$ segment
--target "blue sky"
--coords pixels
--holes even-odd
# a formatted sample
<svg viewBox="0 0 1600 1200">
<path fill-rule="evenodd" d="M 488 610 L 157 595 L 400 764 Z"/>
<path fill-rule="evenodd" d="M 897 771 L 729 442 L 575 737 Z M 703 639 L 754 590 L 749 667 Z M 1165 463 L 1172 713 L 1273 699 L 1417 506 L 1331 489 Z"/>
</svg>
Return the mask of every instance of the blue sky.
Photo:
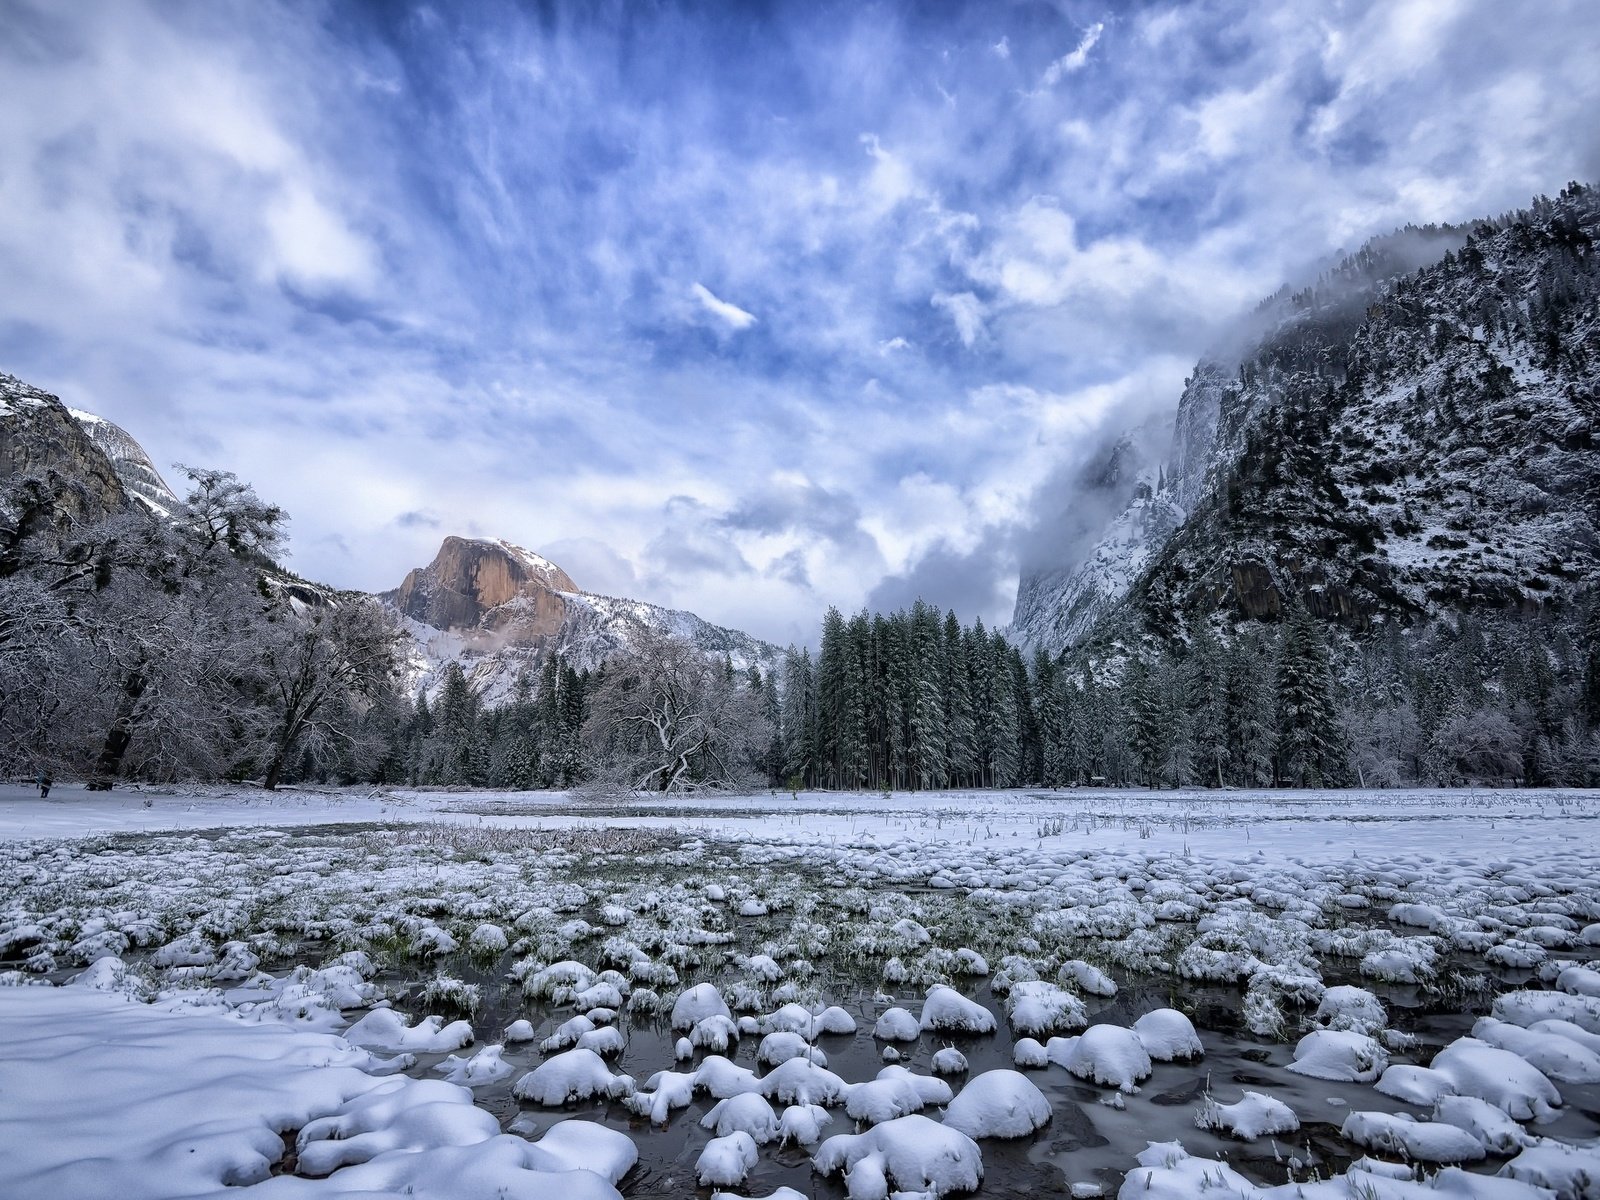
<svg viewBox="0 0 1600 1200">
<path fill-rule="evenodd" d="M 1195 359 L 1241 309 L 1334 252 L 1403 223 L 1468 219 L 1600 174 L 1600 7 L 1587 1 L 1342 3 L 602 4 L 0 3 L 0 356 L 0 367 L 125 425 L 157 459 L 231 468 L 292 514 L 293 567 L 341 586 L 387 589 L 451 532 L 504 537 L 550 554 L 588 589 L 673 604 L 780 641 L 812 639 L 823 607 L 929 601 L 1004 621 L 1013 601 L 1020 546 L 1049 546 L 1040 503 L 1106 431 L 1173 403 Z"/>
</svg>

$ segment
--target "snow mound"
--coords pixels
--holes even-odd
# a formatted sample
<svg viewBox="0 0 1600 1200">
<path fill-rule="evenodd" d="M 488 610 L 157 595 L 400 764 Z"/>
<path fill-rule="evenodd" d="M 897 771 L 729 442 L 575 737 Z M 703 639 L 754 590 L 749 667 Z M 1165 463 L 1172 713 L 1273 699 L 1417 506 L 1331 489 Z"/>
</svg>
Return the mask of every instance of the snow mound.
<svg viewBox="0 0 1600 1200">
<path fill-rule="evenodd" d="M 1052 1039 L 1048 1048 L 1051 1062 L 1059 1061 L 1072 1075 L 1104 1086 L 1113 1086 L 1126 1093 L 1135 1092 L 1137 1083 L 1152 1073 L 1151 1058 L 1138 1035 L 1132 1030 L 1109 1024 L 1098 1024 L 1089 1027 L 1082 1035 L 1072 1039 Z"/>
<path fill-rule="evenodd" d="M 736 1132 L 710 1140 L 696 1162 L 696 1174 L 701 1186 L 730 1185 L 741 1184 L 751 1168 L 755 1166 L 759 1157 L 757 1145 L 747 1132 Z"/>
<path fill-rule="evenodd" d="M 1515 1053 L 1553 1081 L 1579 1084 L 1600 1082 L 1600 1054 L 1560 1032 L 1528 1029 L 1489 1017 L 1478 1019 L 1473 1027 L 1471 1036 L 1488 1044 Z"/>
<path fill-rule="evenodd" d="M 701 1121 L 702 1126 L 713 1131 L 719 1139 L 736 1132 L 744 1132 L 758 1145 L 764 1145 L 779 1135 L 779 1123 L 766 1099 L 754 1093 L 745 1093 L 719 1101 Z"/>
<path fill-rule="evenodd" d="M 1294 1060 L 1286 1068 L 1292 1072 L 1318 1079 L 1343 1082 L 1372 1082 L 1379 1078 L 1389 1060 L 1386 1050 L 1371 1037 L 1350 1031 L 1328 1029 L 1313 1031 L 1301 1039 L 1294 1052 Z"/>
<path fill-rule="evenodd" d="M 1324 992 L 1314 1016 L 1315 1023 L 1334 1030 L 1355 1032 L 1371 1036 L 1386 1028 L 1389 1017 L 1381 1000 L 1369 990 L 1354 986 L 1342 985 L 1329 988 Z"/>
<path fill-rule="evenodd" d="M 846 1113 L 856 1121 L 871 1124 L 880 1124 L 920 1111 L 927 1106 L 950 1103 L 952 1090 L 945 1082 L 931 1077 L 915 1075 L 904 1067 L 892 1065 L 883 1068 L 875 1080 L 849 1085 L 846 1097 Z"/>
<path fill-rule="evenodd" d="M 880 1015 L 874 1027 L 874 1038 L 886 1041 L 911 1041 L 920 1036 L 921 1028 L 916 1017 L 907 1010 L 900 1007 L 891 1007 Z"/>
<path fill-rule="evenodd" d="M 931 1069 L 938 1075 L 957 1075 L 966 1073 L 968 1069 L 967 1059 L 961 1051 L 953 1047 L 945 1047 L 934 1053 L 931 1062 Z"/>
<path fill-rule="evenodd" d="M 414 1026 L 408 1026 L 404 1018 L 392 1009 L 375 1009 L 343 1032 L 343 1037 L 353 1045 L 425 1053 L 442 1053 L 462 1048 L 475 1040 L 469 1022 L 460 1019 L 447 1025 L 440 1016 L 425 1017 Z"/>
<path fill-rule="evenodd" d="M 922 1030 L 978 1034 L 994 1033 L 996 1029 L 995 1017 L 983 1006 L 963 996 L 955 989 L 939 984 L 930 990 L 924 1003 L 919 1023 Z"/>
<path fill-rule="evenodd" d="M 784 1105 L 834 1105 L 843 1101 L 851 1086 L 837 1075 L 802 1058 L 795 1058 L 781 1064 L 761 1079 L 758 1086 L 760 1093 Z"/>
<path fill-rule="evenodd" d="M 1051 1120 L 1050 1103 L 1035 1083 L 1015 1070 L 997 1069 L 984 1072 L 971 1079 L 945 1110 L 944 1124 L 974 1138 L 1015 1138 L 1028 1136 Z"/>
<path fill-rule="evenodd" d="M 727 1004 L 716 987 L 708 983 L 701 983 L 681 993 L 674 1004 L 671 1015 L 671 1026 L 674 1031 L 683 1032 L 689 1031 L 705 1019 L 715 1017 L 730 1018 L 731 1014 Z"/>
<path fill-rule="evenodd" d="M 1501 1169 L 1500 1176 L 1549 1189 L 1561 1200 L 1593 1200 L 1600 1195 L 1600 1145 L 1574 1146 L 1548 1139 L 1541 1139 L 1538 1143 L 1525 1149 Z"/>
<path fill-rule="evenodd" d="M 1180 1011 L 1168 1007 L 1146 1013 L 1134 1022 L 1133 1031 L 1153 1062 L 1165 1062 L 1194 1059 L 1203 1056 L 1203 1045 L 1190 1019 Z"/>
<path fill-rule="evenodd" d="M 1284 1102 L 1263 1093 L 1247 1090 L 1240 1101 L 1227 1106 L 1209 1098 L 1196 1117 L 1196 1126 L 1228 1133 L 1243 1140 L 1251 1140 L 1262 1136 L 1292 1133 L 1299 1129 L 1299 1121 L 1293 1110 Z"/>
<path fill-rule="evenodd" d="M 792 1105 L 784 1109 L 779 1121 L 778 1137 L 781 1143 L 805 1146 L 815 1145 L 821 1139 L 821 1130 L 833 1120 L 827 1110 L 817 1105 Z"/>
<path fill-rule="evenodd" d="M 1516 1054 L 1470 1037 L 1458 1039 L 1435 1056 L 1431 1068 L 1450 1079 L 1458 1094 L 1476 1097 L 1496 1106 L 1516 1120 L 1523 1121 L 1545 1116 L 1562 1103 L 1560 1094 L 1548 1078 Z"/>
<path fill-rule="evenodd" d="M 550 1107 L 559 1106 L 569 1102 L 587 1100 L 597 1096 L 620 1099 L 632 1093 L 634 1083 L 628 1076 L 613 1076 L 600 1056 L 591 1050 L 579 1048 L 563 1052 L 549 1059 L 518 1080 L 512 1090 L 515 1097 Z"/>
<path fill-rule="evenodd" d="M 917 1114 L 886 1122 L 860 1134 L 833 1136 L 823 1143 L 812 1160 L 816 1170 L 825 1176 L 843 1172 L 849 1200 L 886 1200 L 891 1190 L 935 1197 L 977 1190 L 983 1177 L 982 1155 L 975 1141 L 959 1131 Z"/>
<path fill-rule="evenodd" d="M 1482 1144 L 1488 1153 L 1504 1156 L 1512 1155 L 1530 1144 L 1531 1140 L 1521 1127 L 1500 1109 L 1477 1097 L 1457 1096 L 1441 1097 L 1435 1107 L 1433 1118 L 1435 1122 L 1453 1125 L 1470 1133 Z"/>
<path fill-rule="evenodd" d="M 1034 980 L 1016 983 L 1004 1002 L 1007 1018 L 1015 1033 L 1030 1036 L 1050 1035 L 1084 1028 L 1089 1021 L 1087 1008 L 1081 999 L 1052 982 Z"/>
<path fill-rule="evenodd" d="M 1362 1111 L 1349 1113 L 1341 1129 L 1341 1136 L 1367 1149 L 1383 1153 L 1400 1155 L 1410 1161 L 1441 1164 L 1477 1161 L 1486 1157 L 1485 1147 L 1472 1133 L 1455 1125 L 1446 1123 L 1419 1122 L 1409 1115 Z"/>
</svg>

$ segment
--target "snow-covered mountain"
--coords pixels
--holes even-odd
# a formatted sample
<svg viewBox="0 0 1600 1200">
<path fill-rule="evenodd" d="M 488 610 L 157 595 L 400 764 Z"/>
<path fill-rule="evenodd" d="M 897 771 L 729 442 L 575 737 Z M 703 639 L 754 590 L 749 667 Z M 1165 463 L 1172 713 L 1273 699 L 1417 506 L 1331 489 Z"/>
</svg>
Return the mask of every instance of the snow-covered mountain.
<svg viewBox="0 0 1600 1200">
<path fill-rule="evenodd" d="M 103 417 L 70 407 L 67 412 L 79 423 L 91 440 L 105 455 L 131 498 L 141 503 L 159 516 L 170 517 L 181 505 L 180 499 L 170 488 L 149 456 L 138 442 L 118 425 Z"/>
<path fill-rule="evenodd" d="M 1148 465 L 1098 541 L 1052 571 L 1035 571 L 1022 579 L 1015 627 L 1024 640 L 1055 652 L 1129 621 L 1168 634 L 1192 613 L 1271 619 L 1294 597 L 1321 617 L 1359 628 L 1467 608 L 1536 610 L 1595 580 L 1600 560 L 1600 468 L 1593 437 L 1600 418 L 1600 253 L 1600 198 L 1594 189 L 1572 185 L 1557 198 L 1465 230 L 1408 230 L 1373 241 L 1306 289 L 1281 291 L 1261 305 L 1232 345 L 1200 362 L 1180 398 L 1170 448 L 1151 491 Z"/>
<path fill-rule="evenodd" d="M 538 554 L 503 540 L 446 536 L 432 564 L 411 570 L 400 587 L 379 597 L 396 610 L 412 640 L 408 671 L 413 689 L 430 690 L 448 662 L 459 661 L 474 684 L 492 704 L 509 694 L 522 671 L 535 673 L 548 655 L 558 654 L 576 669 L 593 669 L 609 657 L 625 650 L 644 629 L 665 632 L 687 641 L 709 654 L 728 657 L 738 670 L 754 664 L 765 673 L 777 665 L 781 648 L 742 632 L 710 624 L 694 614 L 637 601 L 584 593 L 563 569 Z"/>
<path fill-rule="evenodd" d="M 93 522 L 125 509 L 130 502 L 129 490 L 108 457 L 59 399 L 8 374 L 0 373 L 0 482 L 33 478 L 50 489 L 73 517 Z M 11 520 L 16 514 L 0 511 L 0 519 Z"/>
</svg>

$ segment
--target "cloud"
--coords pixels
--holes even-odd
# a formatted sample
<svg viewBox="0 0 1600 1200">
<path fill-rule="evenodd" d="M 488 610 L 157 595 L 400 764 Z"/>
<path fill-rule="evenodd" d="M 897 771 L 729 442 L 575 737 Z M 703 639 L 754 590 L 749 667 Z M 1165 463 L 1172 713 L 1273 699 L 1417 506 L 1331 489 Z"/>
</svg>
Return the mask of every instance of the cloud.
<svg viewBox="0 0 1600 1200">
<path fill-rule="evenodd" d="M 984 333 L 984 306 L 977 296 L 968 290 L 960 293 L 936 293 L 929 299 L 932 306 L 947 314 L 952 323 L 963 346 L 971 348 Z"/>
<path fill-rule="evenodd" d="M 296 569 L 339 585 L 386 589 L 434 553 L 441 532 L 479 531 L 547 549 L 585 586 L 678 605 L 779 640 L 811 640 L 825 605 L 924 598 L 1003 621 L 1017 570 L 1068 536 L 1078 468 L 1108 436 L 1175 402 L 1186 372 L 1258 299 L 1339 251 L 1404 223 L 1500 213 L 1600 168 L 1600 10 L 1579 0 L 1515 6 L 1485 0 L 1156 3 L 1086 28 L 1056 6 L 766 5 L 756 20 L 714 7 L 577 5 L 341 6 L 312 21 L 295 3 L 177 6 L 141 0 L 0 0 L 0 64 L 13 100 L 0 108 L 0 365 L 128 428 L 159 461 L 231 468 L 293 514 Z"/>
<path fill-rule="evenodd" d="M 733 304 L 719 298 L 698 281 L 691 286 L 691 293 L 705 311 L 735 331 L 745 329 L 758 322 L 755 316 Z"/>
<path fill-rule="evenodd" d="M 1083 69 L 1086 64 L 1090 53 L 1099 40 L 1104 29 L 1103 23 L 1097 22 L 1086 29 L 1076 47 L 1065 55 L 1051 62 L 1041 78 L 1041 87 L 1047 89 L 1055 87 L 1065 75 L 1073 74 Z"/>
</svg>

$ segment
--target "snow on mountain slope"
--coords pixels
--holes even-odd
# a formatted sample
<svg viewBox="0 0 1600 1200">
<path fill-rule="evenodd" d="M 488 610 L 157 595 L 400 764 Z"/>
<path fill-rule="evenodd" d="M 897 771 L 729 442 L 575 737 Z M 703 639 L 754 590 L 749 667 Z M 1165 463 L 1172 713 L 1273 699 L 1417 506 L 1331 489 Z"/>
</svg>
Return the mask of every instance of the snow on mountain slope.
<svg viewBox="0 0 1600 1200">
<path fill-rule="evenodd" d="M 559 566 L 531 551 L 499 539 L 471 539 L 452 536 L 445 539 L 432 564 L 410 571 L 400 588 L 379 597 L 396 610 L 410 638 L 407 675 L 412 690 L 431 691 L 448 663 L 457 660 L 489 703 L 509 697 L 522 673 L 535 675 L 547 657 L 555 653 L 576 669 L 591 669 L 629 647 L 645 629 L 664 632 L 686 640 L 708 654 L 727 657 L 738 670 L 754 664 L 766 672 L 776 665 L 782 650 L 745 633 L 716 626 L 691 613 L 663 608 L 646 602 L 586 594 Z"/>
<path fill-rule="evenodd" d="M 129 494 L 159 516 L 170 518 L 180 507 L 181 501 L 168 485 L 142 446 L 120 426 L 100 416 L 70 407 L 69 412 L 89 436 L 90 440 L 106 455 Z"/>
<path fill-rule="evenodd" d="M 1540 198 L 1531 209 L 1465 230 L 1412 230 L 1374 240 L 1306 290 L 1284 289 L 1263 303 L 1231 345 L 1199 363 L 1179 401 L 1171 447 L 1152 493 L 1137 488 L 1097 543 L 1054 571 L 1023 578 L 1015 627 L 1027 642 L 1058 652 L 1124 616 L 1171 634 L 1188 614 L 1219 612 L 1234 618 L 1274 618 L 1293 598 L 1321 617 L 1361 628 L 1383 620 L 1413 621 L 1446 610 L 1489 608 L 1533 610 L 1564 598 L 1593 578 L 1600 558 L 1600 477 L 1591 437 L 1600 417 L 1599 202 L 1593 189 L 1572 185 L 1556 201 Z"/>
</svg>

